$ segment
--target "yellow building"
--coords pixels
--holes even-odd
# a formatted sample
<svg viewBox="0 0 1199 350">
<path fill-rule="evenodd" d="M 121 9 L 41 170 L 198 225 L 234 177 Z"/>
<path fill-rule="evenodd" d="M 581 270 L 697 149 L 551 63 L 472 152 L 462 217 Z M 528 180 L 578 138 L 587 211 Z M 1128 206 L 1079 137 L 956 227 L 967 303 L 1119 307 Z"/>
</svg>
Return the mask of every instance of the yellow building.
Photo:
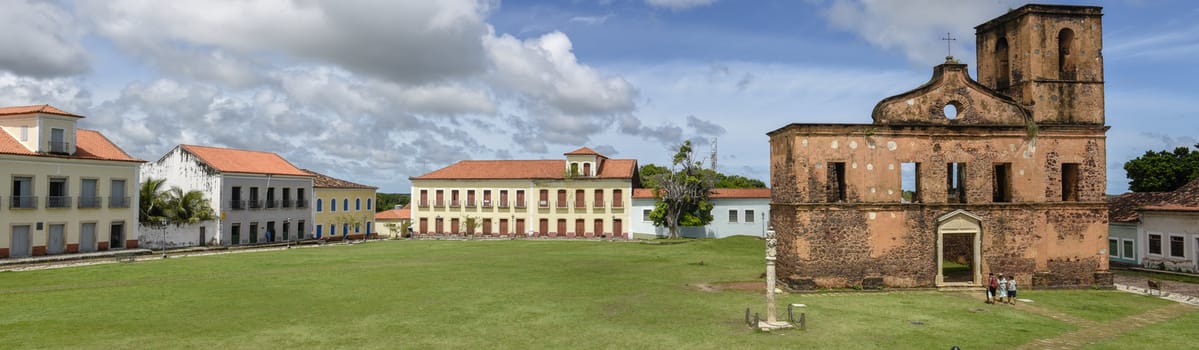
<svg viewBox="0 0 1199 350">
<path fill-rule="evenodd" d="M 375 213 L 375 231 L 379 237 L 394 238 L 399 238 L 403 237 L 411 223 L 411 212 L 410 208 L 404 207 L 403 208 L 391 209 Z"/>
<path fill-rule="evenodd" d="M 0 187 L 0 258 L 13 258 L 139 247 L 133 231 L 137 224 L 136 196 L 138 185 L 138 167 L 143 161 L 130 156 L 97 131 L 76 128 L 76 123 L 82 116 L 66 112 L 48 105 L 0 108 L 0 178 L 10 180 L 10 185 Z"/>
<path fill-rule="evenodd" d="M 415 233 L 419 235 L 476 235 L 502 237 L 609 237 L 628 238 L 627 209 L 631 202 L 632 189 L 638 185 L 637 162 L 632 159 L 611 159 L 585 147 L 565 154 L 564 160 L 466 160 L 423 175 L 411 178 L 413 199 L 411 210 Z"/>
<path fill-rule="evenodd" d="M 309 173 L 314 177 L 314 194 L 315 238 L 320 239 L 332 240 L 359 239 L 376 235 L 373 230 L 375 213 L 374 206 L 375 195 L 377 188 L 334 178 L 305 169 Z"/>
</svg>

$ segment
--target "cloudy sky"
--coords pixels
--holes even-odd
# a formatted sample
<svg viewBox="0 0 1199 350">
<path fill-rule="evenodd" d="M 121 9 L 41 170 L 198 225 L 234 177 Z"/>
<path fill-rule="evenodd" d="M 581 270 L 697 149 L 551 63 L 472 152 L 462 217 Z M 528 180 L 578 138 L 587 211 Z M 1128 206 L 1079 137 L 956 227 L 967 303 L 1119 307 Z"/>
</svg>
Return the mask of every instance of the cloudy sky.
<svg viewBox="0 0 1199 350">
<path fill-rule="evenodd" d="M 870 123 L 870 111 L 879 100 L 923 84 L 945 55 L 944 33 L 954 33 L 953 54 L 974 68 L 973 26 L 1024 3 L 1015 1 L 725 0 L 472 1 L 468 0 L 336 1 L 282 0 L 246 1 L 159 1 L 155 0 L 69 1 L 4 0 L 0 21 L 0 105 L 50 104 L 86 116 L 80 126 L 100 130 L 136 157 L 153 161 L 179 143 L 275 151 L 299 166 L 344 179 L 378 186 L 382 192 L 408 192 L 410 178 L 464 159 L 553 159 L 584 145 L 614 157 L 661 164 L 669 162 L 671 146 L 693 139 L 704 156 L 717 138 L 720 171 L 769 180 L 767 132 L 793 122 Z M 1108 193 L 1122 193 L 1128 188 L 1121 163 L 1147 151 L 1198 143 L 1199 70 L 1189 69 L 1199 51 L 1199 1 L 1103 1 L 1109 176 Z"/>
</svg>

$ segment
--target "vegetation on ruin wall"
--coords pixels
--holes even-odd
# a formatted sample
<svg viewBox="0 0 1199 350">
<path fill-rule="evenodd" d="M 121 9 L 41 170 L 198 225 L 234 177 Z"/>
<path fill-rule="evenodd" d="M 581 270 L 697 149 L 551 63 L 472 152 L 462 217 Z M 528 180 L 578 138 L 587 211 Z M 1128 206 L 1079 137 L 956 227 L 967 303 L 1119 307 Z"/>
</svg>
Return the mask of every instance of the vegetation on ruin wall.
<svg viewBox="0 0 1199 350">
<path fill-rule="evenodd" d="M 485 241 L 391 241 L 173 259 L 35 271 L 0 273 L 0 344 L 13 349 L 60 348 L 82 349 L 141 348 L 325 348 L 384 349 L 473 348 L 764 349 L 771 348 L 890 349 L 1007 348 L 1074 330 L 1076 326 L 1010 306 L 983 304 L 979 293 L 901 292 L 849 294 L 787 294 L 779 296 L 780 311 L 789 303 L 807 303 L 808 330 L 760 334 L 742 325 L 745 307 L 764 313 L 762 293 L 734 290 L 702 291 L 698 284 L 737 281 L 761 281 L 763 241 L 738 237 L 719 240 L 690 240 L 682 244 L 656 245 L 605 242 Z M 1118 292 L 1116 291 L 1021 291 L 1040 306 L 1081 318 L 1105 320 L 1087 315 L 1094 310 L 1106 310 L 1128 315 L 1162 307 L 1163 300 Z M 1194 314 L 1153 326 L 1183 333 L 1199 323 Z M 1142 337 L 1108 345 L 1133 349 L 1147 343 Z"/>
</svg>

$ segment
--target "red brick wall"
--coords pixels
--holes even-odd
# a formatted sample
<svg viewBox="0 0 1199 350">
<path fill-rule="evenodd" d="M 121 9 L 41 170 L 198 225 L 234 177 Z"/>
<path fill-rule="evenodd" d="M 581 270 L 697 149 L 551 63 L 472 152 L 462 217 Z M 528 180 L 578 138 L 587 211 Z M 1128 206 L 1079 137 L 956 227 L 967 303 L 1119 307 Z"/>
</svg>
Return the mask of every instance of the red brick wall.
<svg viewBox="0 0 1199 350">
<path fill-rule="evenodd" d="M 45 246 L 33 246 L 32 249 L 32 256 L 42 256 L 46 255 L 47 250 Z"/>
<path fill-rule="evenodd" d="M 67 247 L 67 253 L 78 253 L 79 251 L 79 244 L 68 244 Z"/>
<path fill-rule="evenodd" d="M 133 249 L 138 248 L 138 240 L 126 240 L 125 243 L 125 247 L 128 249 Z"/>
<path fill-rule="evenodd" d="M 7 258 L 9 255 L 9 248 L 0 248 L 0 258 Z"/>
<path fill-rule="evenodd" d="M 98 242 L 97 245 L 97 251 L 107 251 L 109 247 L 109 242 Z"/>
</svg>

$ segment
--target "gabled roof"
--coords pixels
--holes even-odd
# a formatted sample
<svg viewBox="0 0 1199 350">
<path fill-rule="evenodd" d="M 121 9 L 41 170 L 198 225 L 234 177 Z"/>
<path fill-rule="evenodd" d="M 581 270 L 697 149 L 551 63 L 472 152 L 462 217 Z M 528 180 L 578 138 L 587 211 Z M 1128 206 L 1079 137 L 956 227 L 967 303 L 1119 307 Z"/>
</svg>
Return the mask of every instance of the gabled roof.
<svg viewBox="0 0 1199 350">
<path fill-rule="evenodd" d="M 1139 220 L 1139 210 L 1171 211 L 1191 211 L 1189 207 L 1199 211 L 1199 177 L 1172 192 L 1129 192 L 1109 200 L 1109 222 L 1116 222 L 1131 223 Z"/>
<path fill-rule="evenodd" d="M 768 188 L 718 188 L 713 191 L 709 198 L 724 198 L 728 199 L 737 198 L 771 198 L 771 190 Z M 637 188 L 633 190 L 632 198 L 645 199 L 650 199 L 655 198 L 654 189 L 650 188 Z"/>
<path fill-rule="evenodd" d="M 181 149 L 195 156 L 205 163 L 221 172 L 258 174 L 285 175 L 311 177 L 309 173 L 299 169 L 276 153 L 235 149 L 188 145 L 179 145 Z"/>
<path fill-rule="evenodd" d="M 403 209 L 393 209 L 380 212 L 375 214 L 375 220 L 400 220 L 411 219 L 411 211 L 408 207 Z"/>
<path fill-rule="evenodd" d="M 426 174 L 410 178 L 412 180 L 500 180 L 523 179 L 566 179 L 566 164 L 564 160 L 464 160 Z M 636 166 L 636 160 L 630 159 L 610 159 L 604 161 L 600 166 L 596 177 L 579 177 L 583 179 L 591 178 L 614 179 L 632 179 Z"/>
<path fill-rule="evenodd" d="M 146 162 L 131 156 L 113 143 L 98 131 L 83 129 L 76 129 L 76 150 L 75 155 L 39 153 L 30 150 L 6 132 L 0 131 L 0 154 L 7 154 L 53 158 L 104 160 L 134 162 Z"/>
<path fill-rule="evenodd" d="M 565 153 L 564 155 L 592 155 L 601 157 L 605 158 L 607 157 L 587 147 L 582 147 L 570 152 Z"/>
<path fill-rule="evenodd" d="M 350 189 L 377 189 L 377 187 L 369 186 L 331 177 L 323 174 L 318 173 L 308 169 L 301 169 L 304 171 L 313 176 L 313 188 L 327 188 Z"/>
<path fill-rule="evenodd" d="M 0 116 L 13 115 L 20 115 L 36 113 L 41 113 L 59 115 L 80 118 L 84 118 L 83 116 L 67 112 L 49 105 L 47 103 L 42 105 L 21 106 L 5 107 L 0 107 Z"/>
</svg>

